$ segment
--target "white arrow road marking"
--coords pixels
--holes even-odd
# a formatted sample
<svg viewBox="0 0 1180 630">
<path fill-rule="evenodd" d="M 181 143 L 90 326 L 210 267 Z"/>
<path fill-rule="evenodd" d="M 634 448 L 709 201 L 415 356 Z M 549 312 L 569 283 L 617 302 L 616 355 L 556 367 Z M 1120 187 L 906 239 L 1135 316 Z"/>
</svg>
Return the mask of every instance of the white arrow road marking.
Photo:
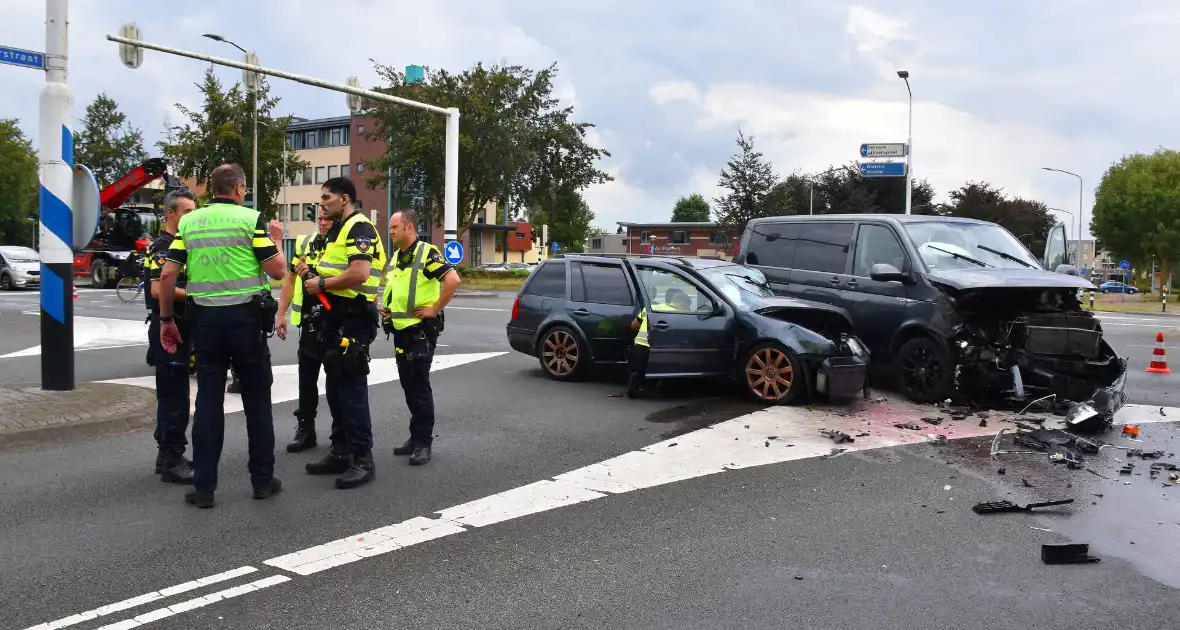
<svg viewBox="0 0 1180 630">
<path fill-rule="evenodd" d="M 298 399 L 298 364 L 272 366 L 273 381 L 271 392 L 271 403 L 276 404 Z M 489 353 L 445 354 L 434 355 L 431 372 L 450 368 L 507 354 L 506 352 L 487 352 Z M 394 357 L 371 360 L 368 381 L 369 386 L 399 380 Z M 149 376 L 99 381 L 105 383 L 129 385 L 151 389 L 155 388 L 155 374 Z M 225 397 L 224 410 L 227 414 L 244 410 L 241 395 L 226 392 Z M 190 380 L 190 413 L 195 413 L 197 380 L 193 376 Z M 326 390 L 326 374 L 321 369 L 318 384 L 320 393 Z"/>
<path fill-rule="evenodd" d="M 739 469 L 819 457 L 830 454 L 836 443 L 819 433 L 819 429 L 836 429 L 855 437 L 855 442 L 837 445 L 849 452 L 928 442 L 935 434 L 954 439 L 994 435 L 1002 428 L 1014 426 L 1003 414 L 993 414 L 988 427 L 980 427 L 974 416 L 965 421 L 944 420 L 944 425 L 927 427 L 919 431 L 895 428 L 893 424 L 914 422 L 917 418 L 933 415 L 932 408 L 904 402 L 869 404 L 858 402 L 852 405 L 864 410 L 843 416 L 850 408 L 772 407 L 676 437 L 582 468 L 442 510 L 434 518 L 421 516 L 263 561 L 267 565 L 302 577 L 446 536 L 540 512 L 641 489 Z M 1158 406 L 1128 405 L 1116 415 L 1116 424 L 1146 424 L 1180 420 L 1180 408 Z M 104 626 L 109 630 L 139 627 L 153 620 L 228 597 L 223 591 Z M 91 612 L 26 629 L 33 630 L 63 627 L 80 621 Z M 275 583 L 291 579 L 282 573 L 250 584 Z M 153 594 L 111 605 L 121 606 Z M 185 585 L 155 593 L 172 592 Z"/>
<path fill-rule="evenodd" d="M 136 320 L 74 316 L 74 350 L 93 350 L 148 345 L 147 333 L 149 325 L 142 320 Z M 41 355 L 41 345 L 0 356 L 0 358 L 10 358 L 36 356 Z"/>
</svg>

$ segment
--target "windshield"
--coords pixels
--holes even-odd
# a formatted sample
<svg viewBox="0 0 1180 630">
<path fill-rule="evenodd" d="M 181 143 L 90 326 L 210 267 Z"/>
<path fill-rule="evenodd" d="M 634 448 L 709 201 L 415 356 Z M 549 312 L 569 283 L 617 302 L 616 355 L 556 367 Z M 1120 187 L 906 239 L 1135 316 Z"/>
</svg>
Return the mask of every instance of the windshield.
<svg viewBox="0 0 1180 630">
<path fill-rule="evenodd" d="M 775 297 L 764 275 L 761 271 L 737 265 L 718 266 L 698 270 L 713 286 L 737 306 L 745 308 L 752 308 L 758 305 L 763 298 Z"/>
<path fill-rule="evenodd" d="M 160 220 L 154 213 L 138 213 L 142 228 L 140 233 L 136 238 L 151 238 L 159 234 L 160 228 Z"/>
<path fill-rule="evenodd" d="M 1011 269 L 1042 269 L 1041 265 L 1010 232 L 995 224 L 966 222 L 930 221 L 926 222 L 905 223 L 905 228 L 928 269 L 932 271 L 945 270 L 992 268 Z"/>
<path fill-rule="evenodd" d="M 33 249 L 25 247 L 16 247 L 10 246 L 8 247 L 0 247 L 0 252 L 9 262 L 16 263 L 28 263 L 39 262 L 39 254 Z"/>
</svg>

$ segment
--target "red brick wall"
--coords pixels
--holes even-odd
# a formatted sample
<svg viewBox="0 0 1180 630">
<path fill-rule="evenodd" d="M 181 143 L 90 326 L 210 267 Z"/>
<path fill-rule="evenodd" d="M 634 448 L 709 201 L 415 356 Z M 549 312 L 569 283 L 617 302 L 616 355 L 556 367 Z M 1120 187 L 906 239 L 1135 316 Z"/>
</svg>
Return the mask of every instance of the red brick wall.
<svg viewBox="0 0 1180 630">
<path fill-rule="evenodd" d="M 702 228 L 692 228 L 684 230 L 689 238 L 687 244 L 673 244 L 669 242 L 671 232 L 676 230 L 660 227 L 647 228 L 637 227 L 631 227 L 623 241 L 628 253 L 637 254 L 648 254 L 650 246 L 655 246 L 655 254 L 665 253 L 675 255 L 694 256 L 698 254 L 700 250 L 717 250 L 724 246 L 710 243 L 710 235 L 717 230 Z M 736 231 L 730 231 L 730 245 L 731 249 L 738 242 L 739 236 Z M 652 239 L 651 243 L 643 243 L 640 239 L 643 231 L 651 232 Z"/>
<path fill-rule="evenodd" d="M 356 187 L 358 195 L 362 201 L 365 210 L 378 210 L 379 216 L 387 216 L 388 210 L 388 192 L 383 184 L 372 190 L 368 189 L 364 180 L 374 173 L 370 171 L 358 172 L 356 166 L 366 160 L 373 159 L 383 154 L 387 149 L 387 143 L 367 139 L 359 129 L 363 126 L 366 133 L 375 130 L 375 122 L 372 117 L 364 116 L 353 116 L 350 123 L 350 179 Z"/>
</svg>

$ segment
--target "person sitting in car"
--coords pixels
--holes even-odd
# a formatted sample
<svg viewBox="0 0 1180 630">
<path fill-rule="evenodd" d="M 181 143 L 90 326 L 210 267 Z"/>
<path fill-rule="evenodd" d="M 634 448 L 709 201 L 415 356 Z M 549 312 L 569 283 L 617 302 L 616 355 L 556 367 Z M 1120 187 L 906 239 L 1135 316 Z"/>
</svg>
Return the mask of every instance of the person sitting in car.
<svg viewBox="0 0 1180 630">
<path fill-rule="evenodd" d="M 646 308 L 642 308 L 632 323 L 631 328 L 637 331 L 628 362 L 628 368 L 630 373 L 627 394 L 631 398 L 638 398 L 643 396 L 650 345 L 648 332 Z M 674 288 L 668 288 L 665 293 L 663 302 L 652 301 L 652 311 L 690 311 L 692 307 L 691 298 L 681 290 Z"/>
</svg>

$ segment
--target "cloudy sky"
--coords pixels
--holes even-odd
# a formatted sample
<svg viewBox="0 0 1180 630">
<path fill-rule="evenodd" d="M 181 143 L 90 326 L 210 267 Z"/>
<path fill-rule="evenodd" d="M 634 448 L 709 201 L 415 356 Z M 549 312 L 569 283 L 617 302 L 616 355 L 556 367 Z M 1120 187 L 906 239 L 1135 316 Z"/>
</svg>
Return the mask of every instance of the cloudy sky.
<svg viewBox="0 0 1180 630">
<path fill-rule="evenodd" d="M 196 105 L 201 62 L 146 51 L 143 67 L 133 71 L 120 65 L 116 45 L 103 39 L 125 22 L 136 21 L 147 41 L 236 58 L 239 52 L 199 36 L 213 31 L 257 51 L 263 65 L 340 81 L 357 74 L 365 87 L 376 85 L 372 60 L 398 66 L 415 64 L 459 70 L 474 63 L 503 61 L 535 67 L 558 63 L 561 94 L 575 105 L 577 117 L 598 125 L 593 141 L 614 154 L 603 166 L 616 181 L 586 191 L 600 226 L 612 229 L 617 220 L 667 220 L 676 197 L 696 191 L 714 198 L 719 170 L 734 151 L 737 129 L 750 133 L 781 174 L 820 170 L 856 159 L 860 142 L 904 142 L 908 95 L 895 70 L 908 69 L 914 93 L 913 173 L 932 182 L 940 198 L 967 181 L 988 181 L 1008 191 L 1077 213 L 1079 183 L 1071 176 L 1041 170 L 1042 165 L 1077 172 L 1085 179 L 1084 209 L 1088 225 L 1093 190 L 1105 169 L 1122 155 L 1168 145 L 1180 130 L 1175 114 L 1180 89 L 1176 34 L 1180 21 L 1180 1 L 1133 0 L 1121 6 L 1095 0 L 863 0 L 629 0 L 350 0 L 188 1 L 162 4 L 115 0 L 71 0 L 70 71 L 77 119 L 100 90 L 115 98 L 152 143 L 160 136 L 166 117 L 181 122 L 172 104 Z M 16 117 L 36 143 L 37 97 L 44 75 L 32 70 L 1 66 L 0 117 Z M 36 0 L 0 0 L 7 18 L 0 25 L 0 44 L 36 50 L 44 49 L 44 5 Z M 281 111 L 311 118 L 346 114 L 345 96 L 275 79 Z M 219 71 L 226 81 L 237 81 L 241 72 L 226 68 Z"/>
</svg>

